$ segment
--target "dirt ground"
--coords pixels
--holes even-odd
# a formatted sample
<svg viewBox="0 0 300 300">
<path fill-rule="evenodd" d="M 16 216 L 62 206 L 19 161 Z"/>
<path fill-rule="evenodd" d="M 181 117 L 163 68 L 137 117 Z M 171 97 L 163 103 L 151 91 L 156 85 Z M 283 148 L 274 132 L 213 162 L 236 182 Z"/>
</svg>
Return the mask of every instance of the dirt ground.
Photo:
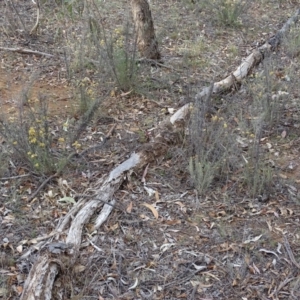
<svg viewBox="0 0 300 300">
<path fill-rule="evenodd" d="M 41 9 L 41 20 L 37 35 L 27 35 L 35 22 L 36 10 L 31 1 L 16 0 L 9 8 L 6 1 L 0 1 L 0 10 L 5 15 L 0 20 L 0 121 L 17 119 L 20 113 L 40 97 L 45 97 L 53 125 L 56 121 L 58 127 L 69 119 L 76 123 L 80 118 L 77 84 L 75 78 L 79 72 L 92 83 L 96 82 L 96 95 L 103 98 L 100 110 L 78 139 L 83 149 L 99 144 L 112 127 L 116 126 L 113 134 L 104 146 L 72 161 L 72 166 L 58 178 L 51 181 L 32 200 L 31 195 L 50 174 L 40 177 L 30 171 L 22 161 L 10 159 L 0 183 L 0 299 L 20 299 L 27 276 L 39 253 L 39 249 L 25 260 L 19 259 L 28 249 L 38 243 L 39 237 L 49 234 L 72 207 L 72 203 L 58 201 L 67 196 L 73 198 L 95 188 L 94 184 L 148 141 L 147 132 L 184 103 L 194 98 L 196 92 L 211 82 L 220 80 L 232 72 L 251 51 L 277 32 L 291 15 L 300 7 L 297 1 L 258 0 L 249 2 L 247 13 L 242 15 L 242 27 L 225 27 L 215 23 L 210 11 L 195 1 L 151 1 L 152 14 L 165 67 L 158 68 L 148 65 L 142 66 L 141 79 L 151 74 L 150 84 L 143 86 L 143 93 L 128 93 L 115 87 L 111 79 L 101 77 L 101 71 L 76 71 L 70 79 L 65 54 L 69 44 L 62 38 L 66 32 L 80 38 L 86 19 L 77 11 L 64 15 L 58 1 L 45 1 Z M 300 216 L 299 195 L 300 171 L 298 125 L 298 116 L 300 91 L 297 83 L 299 76 L 299 56 L 291 57 L 281 47 L 275 55 L 281 69 L 292 68 L 294 73 L 288 91 L 294 101 L 288 104 L 276 130 L 262 141 L 263 149 L 270 154 L 268 158 L 275 167 L 274 191 L 267 195 L 249 196 L 246 190 L 235 188 L 237 173 L 233 174 L 229 184 L 211 188 L 205 196 L 198 196 L 188 172 L 188 156 L 185 142 L 181 142 L 145 170 L 130 174 L 113 198 L 118 201 L 106 223 L 96 232 L 92 232 L 92 221 L 85 226 L 79 261 L 68 267 L 56 277 L 53 293 L 60 299 L 256 299 L 300 299 Z M 105 30 L 113 32 L 123 26 L 130 14 L 127 0 L 115 1 L 104 1 L 100 4 Z M 53 56 L 21 53 L 23 48 L 48 54 Z M 275 75 L 276 83 L 285 84 L 285 75 Z M 1 135 L 0 139 L 2 152 L 8 141 Z M 263 69 L 261 65 L 252 73 L 259 73 Z M 143 173 L 146 177 L 146 188 L 142 181 Z"/>
</svg>

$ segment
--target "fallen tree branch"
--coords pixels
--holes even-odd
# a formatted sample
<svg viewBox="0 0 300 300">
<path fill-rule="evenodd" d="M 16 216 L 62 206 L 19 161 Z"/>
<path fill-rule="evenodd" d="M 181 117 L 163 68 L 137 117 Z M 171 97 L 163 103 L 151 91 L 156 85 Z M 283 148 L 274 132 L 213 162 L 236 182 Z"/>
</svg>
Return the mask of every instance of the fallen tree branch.
<svg viewBox="0 0 300 300">
<path fill-rule="evenodd" d="M 95 198 L 88 200 L 81 198 L 55 229 L 58 241 L 65 234 L 65 230 L 68 224 L 71 223 L 64 243 L 72 245 L 63 261 L 69 265 L 73 265 L 77 258 L 82 239 L 82 233 L 84 225 L 90 220 L 92 216 L 103 204 L 102 202 L 109 202 L 103 206 L 99 215 L 94 222 L 94 229 L 99 228 L 106 220 L 113 208 L 114 203 L 113 196 L 123 182 L 127 172 L 132 169 L 139 169 L 163 154 L 167 152 L 170 141 L 169 135 L 159 132 L 153 139 L 151 143 L 145 144 L 141 150 L 137 153 L 133 153 L 130 158 L 125 161 L 110 172 L 106 179 L 101 178 L 95 185 L 99 187 L 94 192 Z M 33 271 L 29 273 L 21 298 L 22 300 L 35 299 L 44 299 L 40 297 L 41 281 L 36 279 L 36 272 L 42 269 L 41 276 L 48 276 L 51 268 L 51 274 L 58 272 L 61 267 L 59 263 L 55 269 L 53 259 L 51 264 L 45 262 L 45 259 L 41 258 L 33 265 Z M 44 288 L 44 294 L 45 299 L 51 299 L 51 290 L 49 287 L 50 281 L 47 281 L 47 285 Z M 43 246 L 44 256 L 48 255 L 45 249 L 46 242 Z M 163 122 L 164 126 L 167 123 L 171 126 L 170 122 Z M 176 126 L 176 119 L 173 124 Z M 160 126 L 157 130 L 163 129 Z"/>
<path fill-rule="evenodd" d="M 297 22 L 299 18 L 300 12 L 299 8 L 296 13 L 291 17 L 287 21 L 279 31 L 272 37 L 261 46 L 256 49 L 240 64 L 236 70 L 224 79 L 218 82 L 214 83 L 213 90 L 213 94 L 221 93 L 227 90 L 234 85 L 235 82 L 240 82 L 248 75 L 252 68 L 259 64 L 268 53 L 272 51 L 276 50 L 282 41 L 282 39 L 292 24 Z M 201 99 L 207 95 L 209 91 L 209 87 L 205 87 L 201 92 L 196 95 L 196 100 Z"/>
<path fill-rule="evenodd" d="M 119 188 L 129 170 L 139 170 L 159 157 L 165 154 L 172 143 L 174 137 L 170 131 L 175 131 L 183 125 L 190 110 L 190 104 L 187 104 L 182 107 L 172 116 L 160 124 L 153 135 L 152 141 L 144 145 L 128 159 L 111 171 L 108 176 L 98 180 L 93 190 L 94 198 L 89 199 L 81 198 L 70 211 L 61 221 L 56 228 L 57 236 L 57 240 L 62 239 L 70 247 L 64 255 L 64 266 L 61 262 L 61 253 L 59 259 L 54 257 L 54 253 L 48 254 L 46 249 L 42 251 L 39 258 L 32 268 L 26 281 L 22 295 L 20 300 L 47 299 L 52 299 L 52 287 L 55 275 L 66 266 L 70 268 L 74 264 L 77 259 L 82 239 L 82 232 L 84 227 L 103 204 L 102 210 L 94 223 L 94 228 L 97 229 L 103 224 L 112 210 L 115 202 L 113 195 Z M 203 89 L 196 97 L 197 100 L 213 93 L 217 93 L 225 90 L 232 86 L 235 81 L 240 81 L 247 76 L 251 69 L 264 58 L 267 52 L 274 50 L 279 45 L 284 33 L 288 30 L 292 23 L 297 21 L 300 13 L 300 8 L 295 15 L 289 19 L 280 31 L 271 39 L 248 56 L 244 61 L 233 73 L 223 80 L 216 83 L 209 87 Z M 66 233 L 67 235 L 66 239 L 63 238 Z M 70 222 L 70 226 L 67 230 L 67 228 Z"/>
</svg>

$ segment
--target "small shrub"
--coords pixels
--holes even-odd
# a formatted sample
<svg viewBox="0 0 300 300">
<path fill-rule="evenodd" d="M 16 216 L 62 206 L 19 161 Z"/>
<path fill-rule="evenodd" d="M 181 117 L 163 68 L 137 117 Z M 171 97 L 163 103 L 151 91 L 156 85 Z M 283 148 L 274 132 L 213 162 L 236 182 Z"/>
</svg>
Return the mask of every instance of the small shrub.
<svg viewBox="0 0 300 300">
<path fill-rule="evenodd" d="M 39 97 L 36 99 L 29 98 L 26 110 L 22 105 L 19 110 L 19 114 L 12 119 L 5 119 L 5 116 L 2 116 L 0 124 L 0 135 L 4 138 L 7 143 L 6 149 L 13 160 L 17 160 L 23 164 L 27 165 L 30 170 L 36 174 L 45 175 L 56 173 L 60 173 L 66 166 L 69 162 L 70 153 L 78 152 L 82 147 L 78 140 L 81 134 L 89 123 L 97 109 L 101 100 L 94 101 L 85 114 L 83 114 L 76 127 L 75 120 L 71 118 L 67 118 L 67 120 L 59 120 L 52 118 L 48 111 L 47 100 L 45 97 Z"/>
<path fill-rule="evenodd" d="M 130 57 L 129 56 L 124 49 L 114 49 L 112 54 L 111 61 L 112 72 L 113 72 L 115 79 L 119 89 L 123 91 L 129 91 L 129 90 L 134 88 L 135 86 L 136 74 L 136 65 L 135 60 Z"/>
<path fill-rule="evenodd" d="M 300 28 L 299 24 L 298 24 L 291 26 L 289 33 L 285 39 L 283 45 L 288 55 L 292 57 L 293 58 L 299 56 L 300 52 L 300 37 L 299 32 Z"/>
<path fill-rule="evenodd" d="M 108 89 L 113 90 L 116 86 L 121 90 L 125 92 L 135 88 L 138 70 L 136 60 L 136 52 L 137 48 L 134 36 L 130 31 L 129 20 L 123 27 L 118 26 L 113 32 L 107 30 L 104 23 L 97 21 L 102 19 L 101 13 L 96 5 L 92 7 L 88 3 L 85 8 L 88 15 L 85 19 L 86 21 L 80 41 L 80 43 L 70 34 L 68 44 L 70 56 L 72 61 L 69 69 L 73 70 L 72 74 L 78 74 L 78 70 L 81 74 L 83 78 L 85 72 L 92 67 L 91 71 L 97 75 L 99 83 L 106 85 Z"/>
<path fill-rule="evenodd" d="M 278 125 L 285 103 L 284 99 L 288 96 L 286 83 L 276 79 L 277 61 L 272 57 L 265 60 L 259 73 L 248 79 L 243 90 L 235 96 L 227 96 L 229 101 L 223 99 L 220 103 L 216 97 L 212 100 L 207 100 L 196 102 L 192 112 L 190 130 L 190 146 L 189 169 L 195 186 L 201 195 L 206 194 L 212 186 L 216 187 L 226 185 L 227 182 L 236 182 L 235 186 L 251 197 L 262 195 L 269 196 L 275 186 L 274 181 L 274 169 L 270 162 L 271 152 L 266 144 L 262 142 L 268 138 L 271 146 L 272 133 L 278 136 Z"/>
<path fill-rule="evenodd" d="M 201 5 L 203 8 L 208 10 L 212 17 L 215 22 L 222 26 L 233 27 L 238 27 L 242 25 L 242 21 L 241 16 L 247 11 L 248 7 L 250 1 L 240 0 L 212 0 L 210 1 L 206 0 L 201 3 Z"/>
<path fill-rule="evenodd" d="M 56 137 L 51 132 L 57 131 L 51 127 L 45 98 L 39 96 L 38 103 L 33 99 L 28 99 L 28 108 L 25 110 L 24 108 L 20 108 L 18 116 L 14 119 L 1 122 L 0 127 L 0 135 L 4 137 L 14 154 L 14 157 L 27 164 L 30 169 L 36 173 L 41 174 L 48 174 L 56 171 L 56 164 L 59 159 L 60 155 L 58 154 L 64 146 L 66 140 L 65 136 L 60 136 L 58 139 L 58 143 L 60 150 L 54 155 L 53 142 Z"/>
<path fill-rule="evenodd" d="M 212 185 L 224 185 L 228 179 L 229 174 L 233 169 L 237 167 L 238 163 L 236 162 L 239 158 L 239 154 L 236 146 L 235 137 L 228 126 L 228 121 L 225 115 L 218 111 L 213 112 L 213 108 L 210 101 L 205 101 L 195 105 L 191 118 L 190 131 L 190 145 L 191 155 L 189 159 L 189 170 L 196 188 L 203 197 Z"/>
<path fill-rule="evenodd" d="M 268 162 L 268 151 L 266 151 L 261 143 L 261 139 L 270 136 L 273 131 L 277 135 L 276 127 L 280 120 L 282 105 L 278 93 L 283 86 L 282 86 L 276 82 L 275 77 L 276 61 L 271 58 L 264 60 L 262 71 L 254 76 L 247 85 L 248 93 L 251 99 L 251 103 L 247 109 L 248 121 L 240 125 L 243 132 L 247 132 L 249 144 L 249 148 L 245 156 L 246 163 L 243 170 L 243 179 L 249 195 L 256 197 L 265 193 L 269 194 L 274 186 L 274 168 Z"/>
<path fill-rule="evenodd" d="M 262 196 L 262 197 L 266 196 L 268 197 L 272 190 L 274 182 L 274 170 L 271 165 L 265 162 L 263 157 L 254 157 L 252 156 L 249 161 L 245 166 L 243 170 L 243 182 L 245 187 L 248 192 L 248 195 L 254 198 L 258 196 Z"/>
</svg>

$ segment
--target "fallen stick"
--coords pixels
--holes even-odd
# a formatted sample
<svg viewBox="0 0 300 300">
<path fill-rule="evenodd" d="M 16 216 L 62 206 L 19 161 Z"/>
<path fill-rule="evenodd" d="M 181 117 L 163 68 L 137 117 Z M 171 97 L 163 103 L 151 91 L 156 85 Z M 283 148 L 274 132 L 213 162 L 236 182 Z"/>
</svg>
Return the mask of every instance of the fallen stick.
<svg viewBox="0 0 300 300">
<path fill-rule="evenodd" d="M 39 0 L 36 0 L 36 2 L 33 0 L 32 1 L 37 8 L 37 12 L 36 21 L 30 32 L 30 36 L 31 35 L 35 34 L 39 25 L 40 9 L 40 7 Z"/>
<path fill-rule="evenodd" d="M 111 171 L 109 175 L 104 179 L 100 179 L 96 184 L 97 188 L 93 190 L 95 197 L 88 201 L 80 199 L 57 227 L 55 232 L 60 232 L 57 237 L 63 239 L 66 232 L 67 225 L 71 222 L 65 241 L 69 248 L 67 252 L 56 256 L 52 253 L 50 254 L 46 251 L 43 252 L 33 266 L 25 282 L 21 300 L 48 299 L 52 299 L 52 288 L 56 274 L 62 269 L 74 265 L 79 253 L 79 248 L 81 244 L 83 228 L 103 203 L 107 202 L 103 207 L 101 212 L 94 223 L 94 228 L 99 228 L 106 220 L 113 207 L 114 200 L 113 196 L 123 182 L 127 172 L 133 169 L 139 170 L 166 153 L 172 141 L 172 136 L 170 136 L 170 128 L 175 130 L 178 124 L 182 125 L 181 121 L 186 119 L 190 109 L 190 102 L 179 109 L 174 115 L 167 119 L 157 128 L 158 132 L 154 137 L 151 143 L 144 144 L 138 153 L 132 153 L 131 157 Z M 291 17 L 277 34 L 258 49 L 254 50 L 234 72 L 223 80 L 213 84 L 212 86 L 204 88 L 201 92 L 196 95 L 196 100 L 214 93 L 220 92 L 230 88 L 235 81 L 240 81 L 247 76 L 251 69 L 264 58 L 267 52 L 274 50 L 280 43 L 284 35 L 290 27 L 292 23 L 297 22 L 300 12 L 300 8 L 295 15 Z"/>
<path fill-rule="evenodd" d="M 0 47 L 0 50 L 7 51 L 15 52 L 25 54 L 29 54 L 43 56 L 50 57 L 54 57 L 54 55 L 48 53 L 32 50 L 24 48 L 19 47 L 15 48 Z"/>
</svg>

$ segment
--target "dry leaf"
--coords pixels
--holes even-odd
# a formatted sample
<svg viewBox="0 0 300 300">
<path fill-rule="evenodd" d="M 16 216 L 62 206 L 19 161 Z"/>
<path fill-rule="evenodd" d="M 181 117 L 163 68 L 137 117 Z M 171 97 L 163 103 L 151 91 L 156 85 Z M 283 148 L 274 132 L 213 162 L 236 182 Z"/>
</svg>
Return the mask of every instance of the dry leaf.
<svg viewBox="0 0 300 300">
<path fill-rule="evenodd" d="M 260 275 L 260 271 L 257 266 L 253 263 L 253 267 L 258 275 L 259 273 Z"/>
<path fill-rule="evenodd" d="M 234 287 L 238 285 L 238 282 L 235 278 L 232 283 L 233 288 Z"/>
<path fill-rule="evenodd" d="M 119 229 L 119 224 L 117 223 L 115 224 L 110 227 L 110 231 L 113 231 L 117 229 L 118 227 Z"/>
<path fill-rule="evenodd" d="M 135 289 L 138 285 L 138 280 L 136 277 L 134 284 L 127 289 L 130 290 Z"/>
<path fill-rule="evenodd" d="M 180 201 L 176 201 L 175 204 L 179 205 L 182 211 L 185 212 L 186 212 L 186 208 L 185 204 L 184 204 Z"/>
<path fill-rule="evenodd" d="M 166 220 L 164 223 L 167 225 L 174 225 L 181 224 L 181 221 L 179 220 Z"/>
<path fill-rule="evenodd" d="M 132 201 L 131 201 L 126 209 L 127 214 L 128 213 L 131 213 L 133 206 L 133 205 Z"/>
<path fill-rule="evenodd" d="M 242 243 L 247 244 L 251 242 L 255 242 L 259 240 L 262 236 L 263 235 L 258 235 L 260 236 L 257 236 L 251 239 L 246 240 Z"/>
<path fill-rule="evenodd" d="M 158 191 L 155 191 L 155 196 L 156 202 L 159 202 L 160 200 Z"/>
<path fill-rule="evenodd" d="M 152 212 L 155 218 L 158 219 L 158 212 L 154 206 L 150 204 L 146 203 L 143 203 L 142 205 L 150 209 Z"/>
<path fill-rule="evenodd" d="M 74 273 L 79 273 L 84 271 L 86 267 L 84 265 L 78 264 L 79 265 L 75 265 L 74 271 L 76 272 Z"/>
<path fill-rule="evenodd" d="M 277 254 L 273 251 L 272 251 L 265 249 L 264 250 L 263 248 L 258 251 L 261 252 L 262 252 L 275 255 L 278 259 L 279 258 Z"/>
<path fill-rule="evenodd" d="M 148 164 L 145 169 L 143 173 L 142 180 L 141 178 L 142 183 L 145 183 L 146 181 L 145 177 L 146 177 L 148 170 L 149 164 Z"/>
<path fill-rule="evenodd" d="M 284 130 L 283 132 L 282 130 L 281 137 L 284 138 L 285 138 L 287 134 L 288 133 Z"/>
<path fill-rule="evenodd" d="M 16 289 L 20 296 L 20 293 L 21 295 L 23 291 L 23 287 L 21 286 L 17 286 Z"/>
<path fill-rule="evenodd" d="M 151 189 L 153 188 L 147 188 L 149 187 L 144 186 L 144 188 L 147 192 L 150 197 L 154 195 L 155 194 L 155 190 Z"/>
<path fill-rule="evenodd" d="M 287 179 L 287 176 L 284 174 L 280 173 L 279 176 L 283 179 Z"/>
</svg>

